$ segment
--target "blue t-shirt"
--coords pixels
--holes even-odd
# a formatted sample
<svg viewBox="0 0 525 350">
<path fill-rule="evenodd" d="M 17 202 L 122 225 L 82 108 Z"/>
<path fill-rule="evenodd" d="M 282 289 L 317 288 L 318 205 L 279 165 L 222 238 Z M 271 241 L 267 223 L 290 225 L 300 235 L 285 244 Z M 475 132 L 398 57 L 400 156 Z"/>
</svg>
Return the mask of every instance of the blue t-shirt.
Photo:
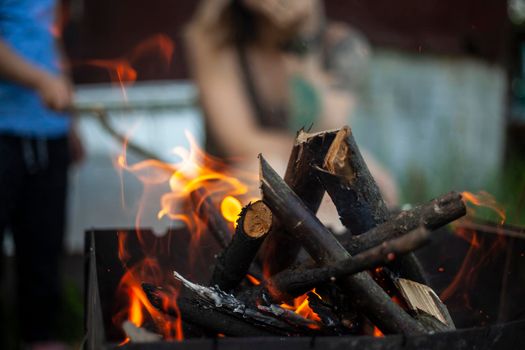
<svg viewBox="0 0 525 350">
<path fill-rule="evenodd" d="M 31 63 L 53 74 L 58 74 L 60 70 L 60 60 L 57 50 L 55 39 L 52 33 L 56 5 L 54 0 L 0 0 L 0 38 L 5 42 L 18 54 Z M 59 137 L 64 135 L 68 132 L 70 124 L 70 118 L 64 114 L 55 112 L 45 107 L 41 101 L 38 94 L 33 90 L 0 78 L 0 133 L 7 133 L 22 136 L 51 137 Z"/>
</svg>

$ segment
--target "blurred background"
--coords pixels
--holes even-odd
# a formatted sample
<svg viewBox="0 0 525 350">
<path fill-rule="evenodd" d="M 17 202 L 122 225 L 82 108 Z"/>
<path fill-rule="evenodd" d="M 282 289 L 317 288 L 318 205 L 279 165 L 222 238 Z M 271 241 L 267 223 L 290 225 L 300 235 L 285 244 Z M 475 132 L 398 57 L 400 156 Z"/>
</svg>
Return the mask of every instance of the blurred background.
<svg viewBox="0 0 525 350">
<path fill-rule="evenodd" d="M 327 17 L 347 24 L 362 34 L 369 42 L 372 49 L 363 84 L 359 87 L 357 109 L 348 119 L 359 145 L 367 148 L 390 171 L 400 187 L 401 203 L 417 203 L 451 190 L 489 191 L 507 208 L 508 223 L 525 225 L 525 0 L 491 1 L 457 0 L 406 0 L 402 2 L 349 0 L 324 0 Z M 194 12 L 197 2 L 189 0 L 64 0 L 60 26 L 76 89 L 76 105 L 87 112 L 79 115 L 79 129 L 87 151 L 86 161 L 71 171 L 67 239 L 68 261 L 65 265 L 70 315 L 65 316 L 65 336 L 74 340 L 82 337 L 82 272 L 83 231 L 91 227 L 132 227 L 143 185 L 132 175 L 119 174 L 114 160 L 123 147 L 111 134 L 111 129 L 130 136 L 133 142 L 169 161 L 172 147 L 188 145 L 183 130 L 188 130 L 203 144 L 205 136 L 203 114 L 198 105 L 197 90 L 190 79 L 183 38 L 183 28 Z M 153 203 L 141 224 L 162 232 L 168 223 L 156 220 L 157 203 Z M 111 125 L 105 125 L 89 110 L 103 108 Z M 161 54 L 139 49 L 150 41 L 161 47 Z M 7 241 L 4 247 L 9 256 L 11 244 Z M 119 79 L 126 82 L 124 91 L 119 85 Z M 129 163 L 135 155 L 129 151 Z"/>
</svg>

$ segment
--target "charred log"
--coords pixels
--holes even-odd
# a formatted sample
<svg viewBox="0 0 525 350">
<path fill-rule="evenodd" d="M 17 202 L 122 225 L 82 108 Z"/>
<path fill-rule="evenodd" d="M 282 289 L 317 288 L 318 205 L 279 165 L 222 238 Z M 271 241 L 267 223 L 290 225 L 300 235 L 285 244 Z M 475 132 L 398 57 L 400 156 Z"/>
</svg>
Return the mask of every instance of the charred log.
<svg viewBox="0 0 525 350">
<path fill-rule="evenodd" d="M 288 163 L 285 175 L 284 180 L 310 210 L 315 213 L 318 209 L 321 203 L 325 190 L 320 184 L 310 164 L 321 164 L 330 146 L 336 135 L 337 131 L 330 131 L 312 134 L 300 130 L 297 135 L 295 141 Z M 264 246 L 262 260 L 270 276 L 283 270 L 293 264 L 301 247 L 297 242 L 294 237 L 286 233 L 279 224 L 271 233 L 266 241 Z M 274 254 L 279 251 L 283 251 L 288 252 L 285 254 Z"/>
<path fill-rule="evenodd" d="M 176 318 L 182 317 L 183 321 L 201 328 L 209 334 L 214 335 L 221 333 L 230 336 L 273 336 L 279 334 L 266 329 L 262 329 L 248 322 L 246 322 L 219 310 L 205 305 L 196 298 L 184 296 L 177 298 L 177 308 L 167 305 L 163 303 L 164 298 L 169 298 L 170 296 L 165 295 L 163 289 L 143 282 L 142 288 L 152 306 L 167 315 Z"/>
<path fill-rule="evenodd" d="M 266 288 L 277 301 L 283 301 L 303 294 L 314 288 L 322 283 L 331 281 L 333 282 L 345 276 L 350 275 L 373 268 L 386 263 L 389 263 L 405 254 L 411 252 L 429 242 L 430 238 L 430 232 L 423 228 L 419 228 L 403 236 L 389 241 L 386 241 L 377 246 L 356 255 L 350 258 L 333 263 L 328 264 L 322 267 L 306 269 L 288 269 L 277 274 L 267 281 L 266 280 L 260 288 Z"/>
<path fill-rule="evenodd" d="M 222 290 L 229 291 L 237 287 L 245 277 L 261 245 L 271 228 L 272 222 L 272 213 L 262 201 L 256 201 L 255 203 L 246 205 L 241 212 L 237 224 L 235 233 L 228 247 L 222 252 L 218 258 L 212 278 L 211 285 L 216 286 Z"/>
<path fill-rule="evenodd" d="M 435 230 L 465 215 L 466 213 L 466 208 L 461 195 L 456 192 L 450 192 L 427 203 L 406 211 L 403 211 L 390 220 L 358 236 L 353 236 L 349 234 L 343 235 L 340 240 L 344 247 L 352 254 L 357 254 L 365 250 L 370 249 L 380 244 L 385 241 L 398 237 L 422 225 L 429 230 Z"/>
<path fill-rule="evenodd" d="M 379 189 L 366 164 L 355 141 L 350 128 L 344 127 L 339 131 L 326 156 L 322 167 L 315 167 L 320 181 L 330 196 L 336 207 L 341 220 L 353 235 L 359 235 L 387 221 L 390 215 Z M 414 254 L 409 254 L 391 263 L 390 268 L 397 272 L 402 276 L 423 283 L 427 283 L 422 267 Z"/>
<path fill-rule="evenodd" d="M 191 193 L 191 198 L 194 208 L 196 208 L 199 217 L 207 223 L 208 230 L 214 237 L 221 248 L 226 248 L 230 242 L 232 233 L 230 228 L 218 209 L 212 202 L 211 199 L 204 189 L 200 189 Z"/>
<path fill-rule="evenodd" d="M 331 233 L 305 205 L 283 180 L 275 172 L 261 155 L 260 162 L 261 191 L 263 195 L 263 200 L 279 219 L 287 231 L 297 239 L 317 263 L 321 265 L 326 265 L 350 258 L 350 254 L 345 250 Z M 398 305 L 393 302 L 389 297 L 373 280 L 365 271 L 357 274 L 343 278 L 340 282 L 344 289 L 351 295 L 353 306 L 364 314 L 385 333 L 393 333 L 416 334 L 425 332 L 422 326 L 410 316 Z"/>
</svg>

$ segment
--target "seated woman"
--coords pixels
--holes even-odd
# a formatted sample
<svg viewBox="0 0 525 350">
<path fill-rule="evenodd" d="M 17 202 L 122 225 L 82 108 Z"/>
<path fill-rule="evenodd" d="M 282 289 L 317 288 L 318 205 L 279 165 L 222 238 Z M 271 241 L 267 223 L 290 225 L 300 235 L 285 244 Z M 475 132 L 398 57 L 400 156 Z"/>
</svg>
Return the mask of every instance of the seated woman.
<svg viewBox="0 0 525 350">
<path fill-rule="evenodd" d="M 369 51 L 365 41 L 342 24 L 326 23 L 321 2 L 317 0 L 202 0 L 187 29 L 186 38 L 192 72 L 200 93 L 200 100 L 206 117 L 207 131 L 207 151 L 219 157 L 242 159 L 244 167 L 257 171 L 257 153 L 263 153 L 280 174 L 284 172 L 296 132 L 303 127 L 308 128 L 313 124 L 313 131 L 338 128 L 346 124 L 356 101 L 352 89 L 363 77 L 362 73 Z M 388 174 L 369 156 L 364 156 L 388 203 L 393 204 L 397 201 L 396 187 Z"/>
</svg>

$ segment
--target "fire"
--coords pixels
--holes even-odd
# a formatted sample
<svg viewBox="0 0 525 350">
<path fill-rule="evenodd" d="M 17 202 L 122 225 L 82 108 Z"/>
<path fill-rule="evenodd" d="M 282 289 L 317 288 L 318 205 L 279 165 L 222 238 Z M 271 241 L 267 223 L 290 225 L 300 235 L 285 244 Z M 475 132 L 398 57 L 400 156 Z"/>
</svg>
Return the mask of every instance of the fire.
<svg viewBox="0 0 525 350">
<path fill-rule="evenodd" d="M 484 191 L 480 191 L 477 195 L 470 192 L 465 192 L 462 193 L 463 200 L 467 203 L 473 204 L 478 207 L 484 207 L 489 209 L 495 212 L 499 217 L 499 222 L 501 226 L 506 220 L 506 214 L 504 209 L 502 205 L 500 205 L 492 195 Z M 476 212 L 471 208 L 469 208 L 469 215 L 473 216 Z"/>
<path fill-rule="evenodd" d="M 112 82 L 119 85 L 125 102 L 128 100 L 125 84 L 131 84 L 137 80 L 138 73 L 135 67 L 140 60 L 149 57 L 154 57 L 158 66 L 166 70 L 170 67 L 172 61 L 172 57 L 175 49 L 175 45 L 169 37 L 163 34 L 156 34 L 139 43 L 133 50 L 122 57 L 111 59 L 93 59 L 82 62 L 80 64 L 93 66 L 107 70 Z"/>
<path fill-rule="evenodd" d="M 490 247 L 483 249 L 485 238 L 466 225 L 462 226 L 462 223 L 468 223 L 476 218 L 476 209 L 481 208 L 486 208 L 495 213 L 498 217 L 498 230 L 500 230 L 506 219 L 506 215 L 503 206 L 499 204 L 493 196 L 483 190 L 476 194 L 469 192 L 462 192 L 463 199 L 467 205 L 467 216 L 455 222 L 453 226 L 455 234 L 467 241 L 470 245 L 462 264 L 450 285 L 441 293 L 440 298 L 444 301 L 457 294 L 461 296 L 465 305 L 470 308 L 470 301 L 466 292 L 476 281 L 480 267 L 486 264 L 499 252 L 505 247 L 506 241 L 504 235 L 498 235 L 497 238 Z"/>
<path fill-rule="evenodd" d="M 143 183 L 145 194 L 150 186 L 159 186 L 166 189 L 160 200 L 157 219 L 167 218 L 184 223 L 192 235 L 192 248 L 197 244 L 207 228 L 207 219 L 201 210 L 204 203 L 211 203 L 224 218 L 233 225 L 242 209 L 242 204 L 253 198 L 249 190 L 255 182 L 256 176 L 232 170 L 222 161 L 210 156 L 200 149 L 195 139 L 190 133 L 185 132 L 190 148 L 176 147 L 172 152 L 180 161 L 171 164 L 151 159 L 132 164 L 127 163 L 125 144 L 122 154 L 116 158 L 116 163 L 119 168 L 133 174 Z M 171 277 L 171 271 L 162 272 L 157 261 L 158 247 L 143 241 L 139 230 L 138 235 L 146 259 L 131 267 L 127 266 L 130 256 L 126 249 L 126 234 L 119 234 L 119 256 L 126 272 L 120 283 L 118 292 L 125 305 L 115 317 L 114 322 L 119 325 L 126 319 L 138 326 L 143 325 L 148 320 L 152 320 L 162 332 L 165 339 L 183 340 L 182 321 L 179 316 L 175 320 L 166 317 L 151 305 L 141 287 L 142 281 L 157 285 L 168 286 L 170 293 L 162 301 L 164 307 L 174 310 L 178 310 L 176 299 L 178 292 Z M 305 305 L 299 309 L 303 314 L 309 315 L 307 300 Z M 137 217 L 137 231 L 140 226 L 140 216 L 141 212 L 140 207 Z M 191 260 L 197 254 L 191 254 Z"/>
<path fill-rule="evenodd" d="M 261 282 L 256 278 L 253 276 L 249 274 L 247 274 L 246 277 L 250 282 L 251 283 L 256 286 L 259 285 L 260 285 Z"/>
<path fill-rule="evenodd" d="M 231 196 L 226 196 L 222 201 L 220 206 L 223 217 L 228 221 L 232 223 L 235 223 L 242 208 L 242 205 L 240 201 L 236 198 Z"/>
<path fill-rule="evenodd" d="M 376 337 L 384 337 L 384 335 L 381 331 L 380 329 L 375 326 L 374 327 L 373 332 L 373 336 Z"/>
<path fill-rule="evenodd" d="M 293 300 L 293 305 L 291 305 L 284 303 L 280 305 L 282 308 L 294 311 L 297 314 L 311 320 L 320 322 L 321 320 L 319 316 L 309 305 L 308 296 L 306 292 L 304 295 L 298 297 Z M 311 292 L 315 294 L 320 297 L 317 293 L 314 288 Z"/>
</svg>

